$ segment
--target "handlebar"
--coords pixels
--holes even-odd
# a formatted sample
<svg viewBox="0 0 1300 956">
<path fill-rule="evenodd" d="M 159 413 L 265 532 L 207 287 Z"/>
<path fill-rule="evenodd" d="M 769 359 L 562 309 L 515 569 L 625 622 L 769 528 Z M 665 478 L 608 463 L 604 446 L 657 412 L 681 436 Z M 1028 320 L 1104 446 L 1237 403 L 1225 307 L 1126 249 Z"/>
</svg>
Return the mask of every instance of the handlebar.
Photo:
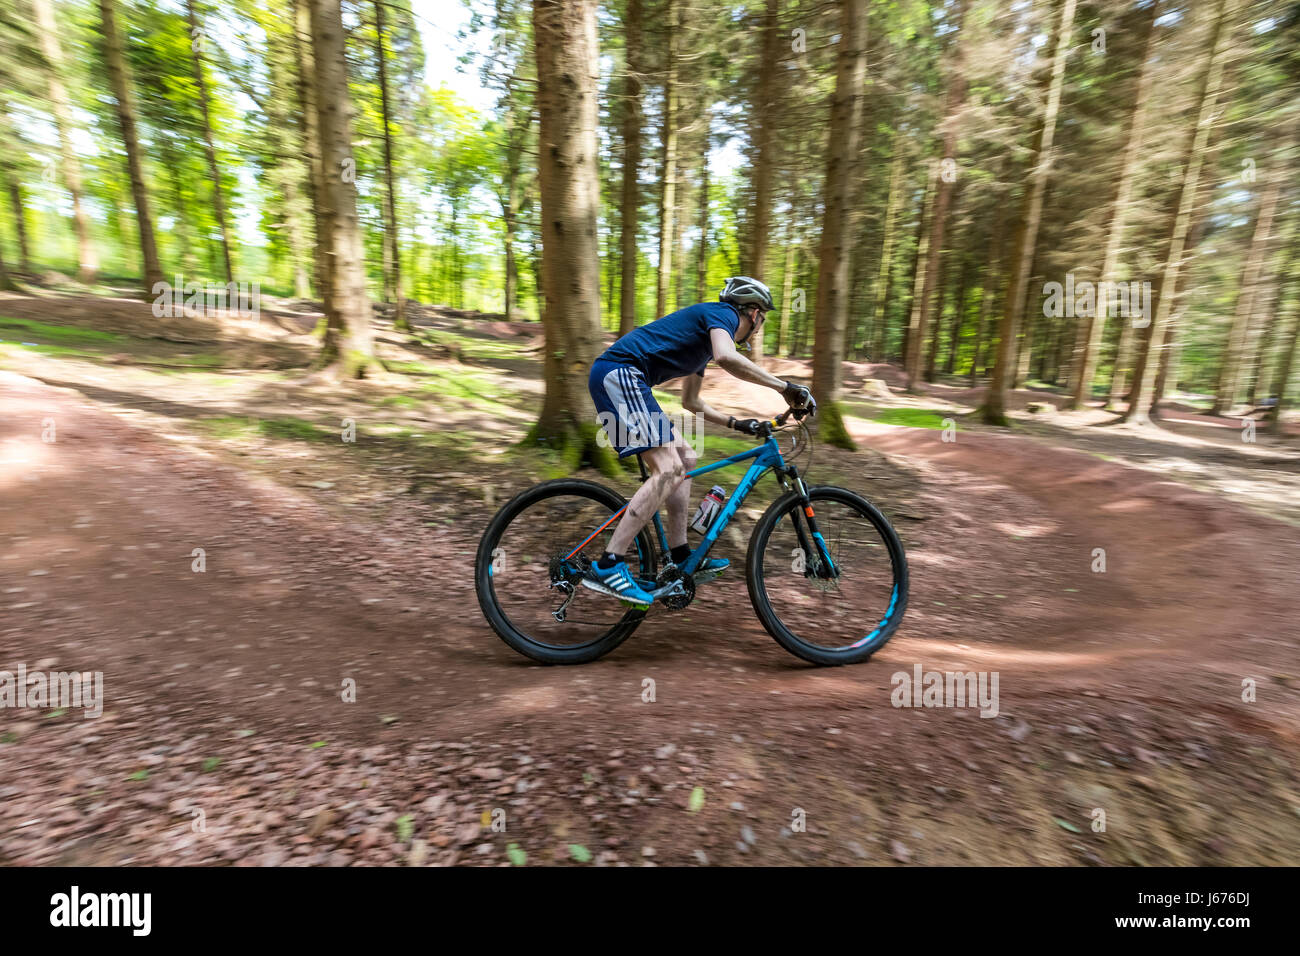
<svg viewBox="0 0 1300 956">
<path fill-rule="evenodd" d="M 792 415 L 798 423 L 816 412 L 811 412 L 805 408 L 797 408 L 791 407 L 773 419 L 760 423 L 759 437 L 764 438 L 768 437 L 777 429 L 783 427 Z"/>
</svg>

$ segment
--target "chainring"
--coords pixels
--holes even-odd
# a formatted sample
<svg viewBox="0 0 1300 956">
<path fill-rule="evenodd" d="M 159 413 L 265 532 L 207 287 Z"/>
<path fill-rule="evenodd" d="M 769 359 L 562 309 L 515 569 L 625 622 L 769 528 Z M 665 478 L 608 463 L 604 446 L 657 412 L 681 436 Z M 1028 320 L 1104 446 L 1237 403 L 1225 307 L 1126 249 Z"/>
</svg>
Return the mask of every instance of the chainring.
<svg viewBox="0 0 1300 956">
<path fill-rule="evenodd" d="M 693 579 L 689 574 L 684 575 L 676 565 L 670 565 L 659 572 L 656 578 L 656 588 L 661 588 L 681 578 L 686 593 L 660 598 L 660 603 L 670 611 L 680 611 L 689 606 L 695 597 L 696 589 Z"/>
</svg>

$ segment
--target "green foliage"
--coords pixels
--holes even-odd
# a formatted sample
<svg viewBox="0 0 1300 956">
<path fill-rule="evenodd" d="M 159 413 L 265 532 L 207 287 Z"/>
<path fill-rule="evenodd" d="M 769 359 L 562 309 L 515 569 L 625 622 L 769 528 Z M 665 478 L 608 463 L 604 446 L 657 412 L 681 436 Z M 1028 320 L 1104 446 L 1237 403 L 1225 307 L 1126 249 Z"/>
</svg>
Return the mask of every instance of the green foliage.
<svg viewBox="0 0 1300 956">
<path fill-rule="evenodd" d="M 199 420 L 200 427 L 214 437 L 225 440 L 248 440 L 260 437 L 287 441 L 338 442 L 338 432 L 327 431 L 312 423 L 296 418 L 285 417 L 277 418 L 257 418 L 249 416 L 221 416 Z"/>
<path fill-rule="evenodd" d="M 940 429 L 945 428 L 943 419 L 951 417 L 951 414 L 932 410 L 904 407 L 877 410 L 872 416 L 872 420 L 883 424 L 932 429 Z"/>
<path fill-rule="evenodd" d="M 579 863 L 587 863 L 591 861 L 593 857 L 590 851 L 584 846 L 580 844 L 569 844 L 568 848 L 571 859 Z"/>
<path fill-rule="evenodd" d="M 124 342 L 128 336 L 107 331 L 80 327 L 53 325 L 26 319 L 0 316 L 0 335 L 20 333 L 24 339 L 46 339 L 54 342 L 88 344 Z"/>
<path fill-rule="evenodd" d="M 1009 266 L 985 255 L 1010 241 L 1042 98 L 1040 82 L 1056 11 L 1052 4 L 969 4 L 958 29 L 955 3 L 892 0 L 869 5 L 867 82 L 850 287 L 851 314 L 861 330 L 881 328 L 884 356 L 898 356 L 911 307 L 929 160 L 940 154 L 950 80 L 962 65 L 957 188 L 948 225 L 940 323 L 960 320 L 957 337 L 936 342 L 955 375 L 969 375 L 982 293 L 1002 296 Z M 678 40 L 685 61 L 677 216 L 682 225 L 668 307 L 712 297 L 722 277 L 745 268 L 750 250 L 760 111 L 775 132 L 775 195 L 765 277 L 784 300 L 768 323 L 767 351 L 805 356 L 812 352 L 828 114 L 838 42 L 838 5 L 793 0 L 778 6 L 778 62 L 761 61 L 762 3 L 688 5 Z M 383 0 L 399 247 L 408 297 L 494 313 L 504 308 L 507 218 L 517 265 L 516 315 L 536 318 L 541 222 L 531 5 L 520 0 L 467 0 L 464 65 L 492 95 L 490 104 L 425 79 L 425 36 L 457 26 L 423 21 L 407 0 Z M 203 67 L 222 188 L 232 207 L 238 277 L 296 296 L 314 269 L 315 228 L 308 177 L 299 44 L 290 0 L 234 0 L 201 6 Z M 1185 269 L 1175 387 L 1210 392 L 1217 380 L 1267 170 L 1288 161 L 1277 134 L 1295 110 L 1300 16 L 1279 0 L 1247 4 L 1233 34 L 1232 67 L 1198 206 L 1209 211 Z M 1144 41 L 1141 23 L 1149 6 L 1127 3 L 1086 14 L 1108 26 L 1106 55 L 1092 51 L 1076 28 L 1027 302 L 1033 378 L 1059 388 L 1076 323 L 1038 314 L 1043 283 L 1071 273 L 1096 278 Z M 138 137 L 165 271 L 201 281 L 221 277 L 220 242 L 194 69 L 195 41 L 182 5 L 132 0 L 117 3 L 139 124 Z M 50 121 L 48 69 L 27 3 L 0 0 L 0 177 L 19 186 L 18 210 L 0 201 L 0 244 L 7 264 L 17 259 L 17 225 L 29 232 L 34 271 L 75 272 L 78 256 L 58 136 Z M 103 271 L 134 278 L 140 268 L 137 225 L 105 63 L 98 4 L 76 0 L 56 7 L 75 152 L 93 241 Z M 1158 276 L 1207 18 L 1203 9 L 1170 8 L 1157 31 L 1158 75 L 1143 122 L 1142 152 L 1120 266 L 1128 279 Z M 348 69 L 357 206 L 371 296 L 378 296 L 383 268 L 385 162 L 374 3 L 346 4 Z M 615 2 L 601 11 L 598 234 L 603 322 L 616 326 L 619 287 L 625 6 Z M 636 212 L 637 316 L 643 323 L 654 316 L 660 131 L 669 30 L 650 3 L 640 57 L 645 70 L 642 199 Z M 1255 363 L 1275 368 L 1282 345 L 1270 328 L 1293 297 L 1283 259 L 1265 263 L 1265 294 L 1251 342 L 1263 344 Z M 73 355 L 116 340 L 36 325 L 16 329 L 48 354 Z M 552 445 L 553 468 L 614 467 L 580 435 Z M 877 289 L 893 158 L 904 169 L 884 289 Z M 703 280 L 697 279 L 699 198 L 704 179 L 698 157 L 709 159 Z M 1119 328 L 1106 322 L 1095 389 L 1112 375 Z M 458 344 L 470 358 L 507 358 L 513 345 L 469 339 Z M 837 409 L 827 408 L 820 428 L 827 441 L 851 445 Z M 765 69 L 780 76 L 777 102 L 756 105 L 757 79 Z M 366 374 L 368 357 L 330 354 L 348 378 Z M 952 303 L 964 262 L 974 265 L 960 310 Z M 465 400 L 490 403 L 493 394 L 469 385 Z M 1288 192 L 1277 225 L 1295 217 Z M 1242 176 L 1243 163 L 1259 167 L 1256 180 Z M 803 31 L 806 50 L 790 43 L 795 29 Z"/>
</svg>

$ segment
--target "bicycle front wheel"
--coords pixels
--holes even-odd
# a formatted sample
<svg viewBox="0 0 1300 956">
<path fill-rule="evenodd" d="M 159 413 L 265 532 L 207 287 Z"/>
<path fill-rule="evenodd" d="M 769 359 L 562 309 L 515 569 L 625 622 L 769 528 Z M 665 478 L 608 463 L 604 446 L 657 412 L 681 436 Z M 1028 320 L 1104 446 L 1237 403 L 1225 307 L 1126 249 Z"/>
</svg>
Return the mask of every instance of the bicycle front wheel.
<svg viewBox="0 0 1300 956">
<path fill-rule="evenodd" d="M 542 483 L 521 493 L 502 507 L 483 534 L 476 558 L 475 585 L 481 609 L 492 628 L 510 647 L 532 659 L 547 664 L 572 664 L 590 662 L 616 648 L 642 621 L 646 611 L 631 609 L 612 598 L 581 587 L 582 574 L 603 552 L 618 522 L 610 520 L 626 503 L 618 493 L 601 485 L 575 478 Z M 630 572 L 641 580 L 653 580 L 657 569 L 654 543 L 647 529 L 642 529 L 627 557 Z"/>
<path fill-rule="evenodd" d="M 840 487 L 821 486 L 808 489 L 808 500 L 823 546 L 812 535 L 803 496 L 791 491 L 772 504 L 757 523 L 747 553 L 747 580 L 751 601 L 763 625 L 779 644 L 796 656 L 819 665 L 842 665 L 866 660 L 890 639 L 902 621 L 908 598 L 908 570 L 902 542 L 884 515 L 863 497 Z M 830 558 L 830 566 L 822 559 L 823 547 Z"/>
</svg>

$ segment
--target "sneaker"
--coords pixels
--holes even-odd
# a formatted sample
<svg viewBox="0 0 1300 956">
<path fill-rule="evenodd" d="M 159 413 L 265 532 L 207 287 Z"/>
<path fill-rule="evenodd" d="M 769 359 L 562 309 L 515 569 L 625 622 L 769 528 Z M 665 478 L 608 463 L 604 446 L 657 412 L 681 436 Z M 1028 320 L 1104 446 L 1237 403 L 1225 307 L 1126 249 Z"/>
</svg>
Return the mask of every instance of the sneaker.
<svg viewBox="0 0 1300 956">
<path fill-rule="evenodd" d="M 593 563 L 581 583 L 589 589 L 615 597 L 625 603 L 638 607 L 648 607 L 654 599 L 632 576 L 625 562 L 620 562 L 605 570 Z"/>
<path fill-rule="evenodd" d="M 697 583 L 712 580 L 730 567 L 729 559 L 713 558 L 704 560 L 693 574 L 693 580 Z M 670 561 L 668 566 L 673 566 Z"/>
<path fill-rule="evenodd" d="M 715 577 L 729 568 L 730 564 L 728 559 L 715 558 L 711 559 L 706 559 L 697 570 L 694 576 L 697 581 L 704 575 Z"/>
</svg>

